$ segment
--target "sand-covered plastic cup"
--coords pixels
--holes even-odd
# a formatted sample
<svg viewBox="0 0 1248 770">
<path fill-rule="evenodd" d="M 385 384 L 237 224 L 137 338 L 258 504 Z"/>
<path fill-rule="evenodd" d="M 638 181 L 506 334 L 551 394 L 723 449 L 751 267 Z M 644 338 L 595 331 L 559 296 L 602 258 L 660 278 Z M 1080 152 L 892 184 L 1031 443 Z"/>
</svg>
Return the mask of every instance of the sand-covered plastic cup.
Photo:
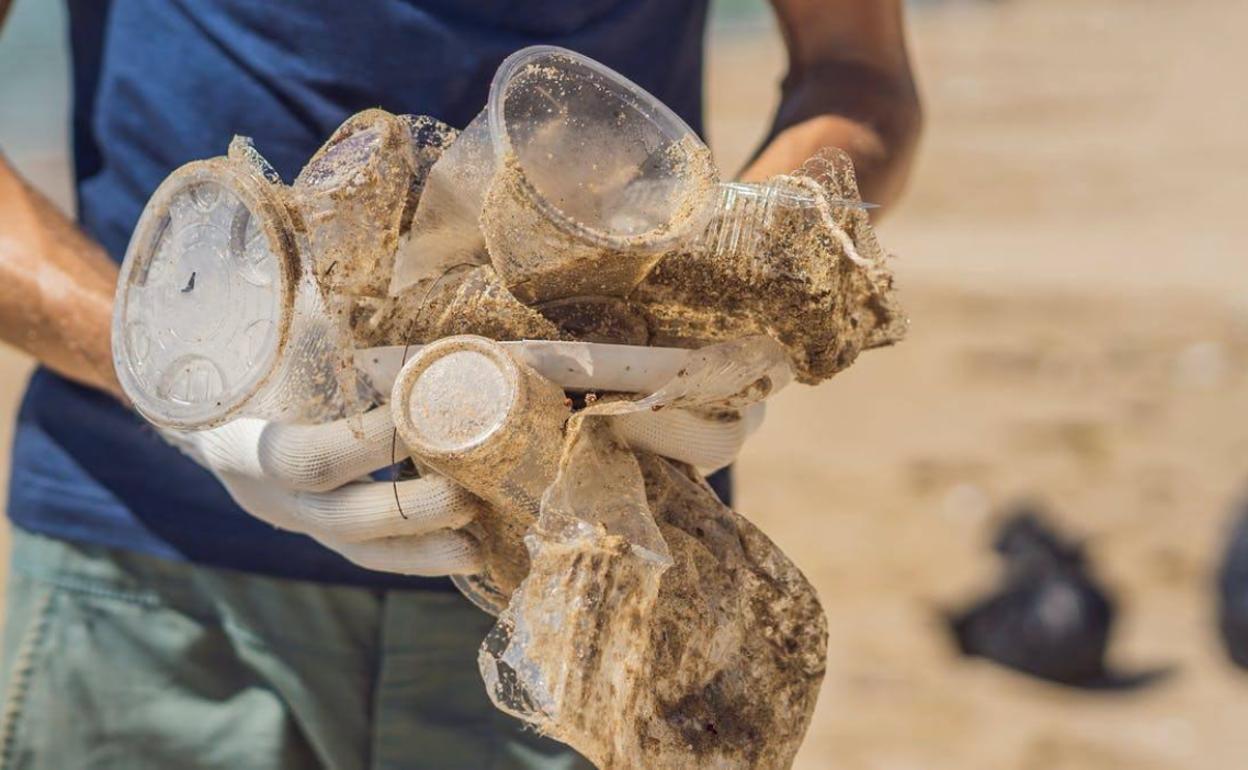
<svg viewBox="0 0 1248 770">
<path fill-rule="evenodd" d="M 392 294 L 418 281 L 432 279 L 454 266 L 489 259 L 514 295 L 528 303 L 585 295 L 622 296 L 635 286 L 672 243 L 701 233 L 714 202 L 717 174 L 708 149 L 679 117 L 649 93 L 611 69 L 578 53 L 553 46 L 535 46 L 518 51 L 503 62 L 492 81 L 487 106 L 433 166 L 413 222 L 411 241 L 396 262 Z"/>
<path fill-rule="evenodd" d="M 555 478 L 563 441 L 563 427 L 572 410 L 563 389 L 514 357 L 498 343 L 480 336 L 448 337 L 423 347 L 403 366 L 394 383 L 390 406 L 398 435 L 415 460 L 456 481 L 491 505 L 468 530 L 481 542 L 486 569 L 478 575 L 457 577 L 456 584 L 466 596 L 483 608 L 497 613 L 528 571 L 528 557 L 522 539 L 537 517 L 543 492 Z"/>
<path fill-rule="evenodd" d="M 416 161 L 415 144 L 410 127 L 415 117 L 395 115 L 378 109 L 369 109 L 348 117 L 306 164 L 291 186 L 291 197 L 305 225 L 316 276 L 325 293 L 344 297 L 385 296 L 404 217 L 410 217 Z"/>
<path fill-rule="evenodd" d="M 821 198 L 817 184 L 803 184 L 793 177 L 782 176 L 760 183 L 730 182 L 721 183 L 716 190 L 716 202 L 713 212 L 696 248 L 710 259 L 725 260 L 749 259 L 760 260 L 769 253 L 767 241 L 779 227 L 794 227 L 794 222 L 803 221 L 812 227 L 823 215 L 823 209 L 842 208 L 866 209 L 870 206 L 859 201 Z"/>
<path fill-rule="evenodd" d="M 184 430 L 207 429 L 240 415 L 294 422 L 322 422 L 343 408 L 333 369 L 335 337 L 308 260 L 303 237 L 287 205 L 280 183 L 247 140 L 235 140 L 228 156 L 189 163 L 175 171 L 157 189 L 143 211 L 122 263 L 112 325 L 114 365 L 125 394 L 148 420 L 161 427 Z"/>
</svg>

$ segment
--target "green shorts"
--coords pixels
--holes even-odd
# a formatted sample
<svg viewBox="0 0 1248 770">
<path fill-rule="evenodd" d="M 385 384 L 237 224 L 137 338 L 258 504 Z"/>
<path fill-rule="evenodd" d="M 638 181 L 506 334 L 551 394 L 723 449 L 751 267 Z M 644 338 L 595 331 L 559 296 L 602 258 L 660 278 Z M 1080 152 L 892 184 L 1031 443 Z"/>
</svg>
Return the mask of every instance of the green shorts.
<svg viewBox="0 0 1248 770">
<path fill-rule="evenodd" d="M 377 590 L 296 582 L 173 562 L 107 548 L 77 545 L 15 530 L 0 682 L 0 770 L 300 769 L 508 770 L 514 768 L 593 768 L 566 747 L 537 736 L 491 706 L 476 668 L 476 651 L 492 620 L 453 592 Z"/>
</svg>

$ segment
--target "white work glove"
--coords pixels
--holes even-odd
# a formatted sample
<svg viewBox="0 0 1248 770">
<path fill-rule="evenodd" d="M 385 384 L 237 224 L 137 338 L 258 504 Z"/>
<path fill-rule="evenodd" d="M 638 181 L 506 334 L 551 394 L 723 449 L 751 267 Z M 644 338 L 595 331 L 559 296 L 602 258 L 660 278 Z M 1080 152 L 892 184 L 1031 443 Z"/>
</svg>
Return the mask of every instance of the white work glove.
<svg viewBox="0 0 1248 770">
<path fill-rule="evenodd" d="M 456 530 L 472 520 L 483 503 L 449 480 L 437 475 L 394 482 L 369 480 L 368 474 L 409 456 L 405 448 L 396 442 L 388 406 L 369 411 L 357 421 L 340 420 L 320 425 L 293 425 L 241 417 L 215 429 L 188 433 L 165 431 L 169 440 L 214 474 L 244 511 L 279 528 L 307 534 L 355 563 L 374 570 L 426 576 L 474 573 L 481 566 L 474 539 Z"/>
<path fill-rule="evenodd" d="M 632 447 L 693 465 L 706 475 L 726 467 L 734 461 L 746 438 L 760 427 L 765 414 L 765 403 L 757 402 L 743 409 L 736 419 L 707 417 L 694 412 L 676 408 L 628 413 L 610 418 L 616 433 Z"/>
<path fill-rule="evenodd" d="M 445 477 L 434 475 L 396 482 L 368 480 L 368 474 L 409 456 L 408 450 L 396 439 L 389 406 L 367 412 L 357 421 L 342 420 L 320 425 L 293 425 L 242 417 L 215 429 L 190 433 L 165 431 L 169 440 L 218 477 L 239 506 L 252 515 L 279 528 L 307 534 L 357 564 L 373 570 L 425 576 L 477 573 L 481 566 L 476 540 L 459 529 L 474 519 L 485 503 Z M 686 462 L 708 472 L 730 464 L 746 437 L 761 421 L 762 405 L 757 403 L 735 420 L 711 419 L 678 408 L 613 417 L 618 434 L 634 447 Z"/>
</svg>

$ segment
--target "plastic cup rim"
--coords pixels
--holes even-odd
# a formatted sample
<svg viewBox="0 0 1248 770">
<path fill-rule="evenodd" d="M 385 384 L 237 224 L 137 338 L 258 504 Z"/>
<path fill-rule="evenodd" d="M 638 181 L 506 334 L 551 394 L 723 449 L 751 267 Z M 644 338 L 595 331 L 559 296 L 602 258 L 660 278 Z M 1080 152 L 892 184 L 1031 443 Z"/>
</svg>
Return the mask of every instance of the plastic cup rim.
<svg viewBox="0 0 1248 770">
<path fill-rule="evenodd" d="M 506 131 L 502 107 L 507 86 L 516 72 L 534 61 L 548 57 L 564 57 L 605 77 L 640 111 L 659 123 L 665 122 L 679 135 L 702 141 L 681 117 L 640 86 L 610 67 L 575 51 L 554 45 L 535 45 L 518 50 L 503 60 L 491 82 L 486 109 L 486 117 L 495 157 L 500 164 L 511 152 L 511 143 Z M 699 221 L 701 210 L 706 209 L 712 196 L 708 194 L 706 205 L 690 208 L 676 225 L 666 223 L 645 232 L 631 235 L 615 235 L 587 225 L 572 218 L 538 191 L 520 166 L 521 188 L 529 199 L 554 223 L 565 231 L 602 246 L 624 250 L 639 246 L 662 247 L 678 239 Z M 708 163 L 707 182 L 716 182 L 713 167 Z"/>
<path fill-rule="evenodd" d="M 295 229 L 284 206 L 268 185 L 239 162 L 223 157 L 191 161 L 178 168 L 159 185 L 144 207 L 123 261 L 119 284 L 122 289 L 115 307 L 111 330 L 116 372 L 123 390 L 138 412 L 155 424 L 172 429 L 197 430 L 219 425 L 238 412 L 273 379 L 289 340 L 297 278 L 299 249 L 294 240 Z M 279 304 L 280 316 L 275 334 L 276 344 L 233 391 L 236 395 L 231 400 L 195 408 L 170 406 L 168 400 L 156 396 L 150 388 L 142 386 L 131 370 L 129 344 L 125 321 L 130 299 L 130 279 L 138 263 L 136 249 L 148 249 L 144 264 L 150 259 L 153 240 L 158 234 L 152 228 L 167 212 L 174 197 L 181 190 L 206 181 L 217 183 L 237 194 L 252 215 L 266 217 L 263 229 L 268 246 L 278 261 L 281 298 Z"/>
<path fill-rule="evenodd" d="M 435 449 L 422 440 L 419 447 L 409 446 L 413 453 L 434 462 L 449 458 L 458 458 L 470 454 L 492 440 L 523 407 L 524 389 L 521 373 L 515 360 L 495 341 L 475 335 L 458 335 L 437 340 L 422 347 L 414 358 L 403 366 L 394 383 L 391 395 L 392 415 L 400 436 L 420 436 L 421 432 L 416 428 L 408 405 L 413 387 L 418 379 L 432 364 L 448 355 L 465 350 L 485 356 L 498 366 L 513 386 L 510 400 L 499 423 L 470 441 L 459 444 L 449 449 Z"/>
</svg>

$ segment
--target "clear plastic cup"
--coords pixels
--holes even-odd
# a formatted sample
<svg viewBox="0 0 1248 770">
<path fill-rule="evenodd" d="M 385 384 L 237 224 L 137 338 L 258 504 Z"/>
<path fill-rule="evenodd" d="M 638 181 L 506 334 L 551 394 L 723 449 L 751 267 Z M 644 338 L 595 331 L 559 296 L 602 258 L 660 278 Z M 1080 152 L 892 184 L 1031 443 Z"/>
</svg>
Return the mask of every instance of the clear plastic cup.
<svg viewBox="0 0 1248 770">
<path fill-rule="evenodd" d="M 190 430 L 208 428 L 242 415 L 289 421 L 318 421 L 341 409 L 332 364 L 334 338 L 310 264 L 300 256 L 307 248 L 285 201 L 283 188 L 270 178 L 250 143 L 235 141 L 229 157 L 193 162 L 177 170 L 157 189 L 143 211 L 122 264 L 112 326 L 114 363 L 123 389 L 140 413 L 161 427 Z"/>
<path fill-rule="evenodd" d="M 227 157 L 192 163 L 174 172 L 154 193 L 140 218 L 123 263 L 113 324 L 115 366 L 127 395 L 149 420 L 164 427 L 188 430 L 209 428 L 241 415 L 287 422 L 321 422 L 367 407 L 374 393 L 355 376 L 351 347 L 361 301 L 384 301 L 397 244 L 414 211 L 427 170 L 454 135 L 452 130 L 429 118 L 367 110 L 347 119 L 305 167 L 290 189 L 284 185 L 247 139 L 235 139 Z"/>
<path fill-rule="evenodd" d="M 761 183 L 725 182 L 718 186 L 712 216 L 694 249 L 713 259 L 738 259 L 744 256 L 759 256 L 767 252 L 767 239 L 773 237 L 775 229 L 799 220 L 813 224 L 822 219 L 825 211 L 840 209 L 868 210 L 874 206 L 855 199 L 830 197 L 822 193 L 818 182 L 801 177 L 781 176 Z"/>
<path fill-rule="evenodd" d="M 651 95 L 611 69 L 575 52 L 548 45 L 521 49 L 502 63 L 492 82 L 487 106 L 433 167 L 413 223 L 414 242 L 420 245 L 396 268 L 391 293 L 460 264 L 491 260 L 511 291 L 524 302 L 536 302 L 583 295 L 620 296 L 630 291 L 673 243 L 699 233 L 709 215 L 717 174 L 706 147 L 680 118 Z"/>
</svg>

